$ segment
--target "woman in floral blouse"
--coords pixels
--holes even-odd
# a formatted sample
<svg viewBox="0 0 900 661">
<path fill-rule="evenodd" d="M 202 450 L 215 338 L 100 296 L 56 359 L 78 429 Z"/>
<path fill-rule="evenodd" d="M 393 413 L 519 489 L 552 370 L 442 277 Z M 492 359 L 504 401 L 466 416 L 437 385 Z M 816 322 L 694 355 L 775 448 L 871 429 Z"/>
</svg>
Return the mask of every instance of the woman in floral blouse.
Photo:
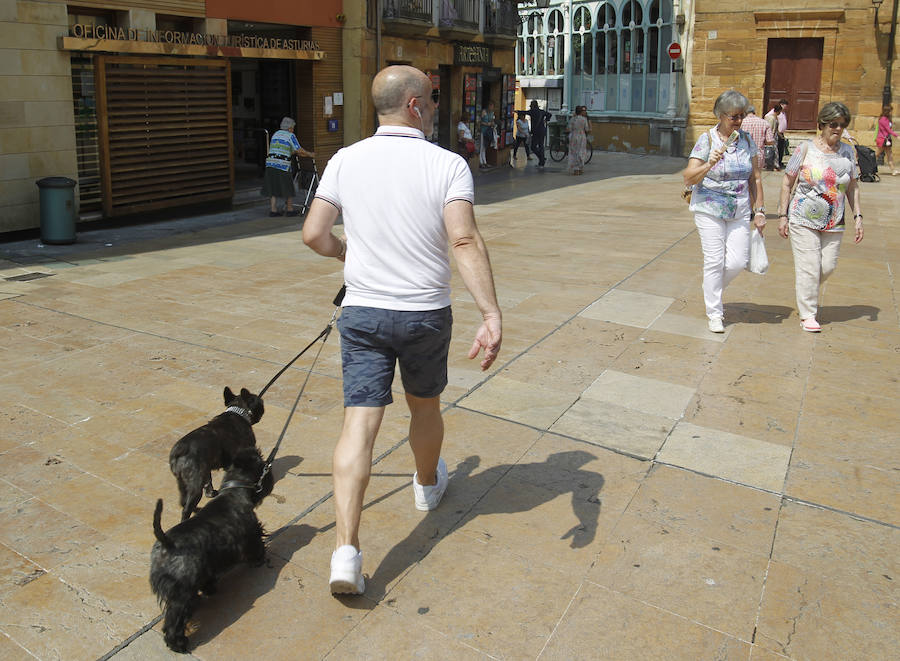
<svg viewBox="0 0 900 661">
<path fill-rule="evenodd" d="M 710 332 L 724 333 L 723 292 L 728 283 L 744 269 L 749 262 L 750 231 L 763 232 L 766 222 L 761 179 L 757 156 L 758 148 L 749 135 L 739 129 L 750 101 L 745 96 L 735 90 L 727 90 L 716 99 L 713 111 L 719 121 L 715 127 L 702 134 L 691 152 L 688 166 L 683 173 L 685 186 L 693 186 L 690 210 L 694 212 L 703 254 L 703 292 Z"/>
<path fill-rule="evenodd" d="M 795 149 L 785 170 L 779 207 L 779 234 L 784 238 L 790 237 L 794 260 L 797 305 L 803 331 L 818 332 L 822 329 L 817 320 L 819 288 L 836 267 L 846 217 L 845 202 L 849 201 L 853 214 L 856 244 L 863 239 L 862 215 L 859 204 L 858 172 L 852 147 L 841 142 L 841 137 L 851 120 L 850 110 L 842 102 L 831 102 L 822 107 L 818 115 L 819 135 L 801 144 Z"/>
</svg>

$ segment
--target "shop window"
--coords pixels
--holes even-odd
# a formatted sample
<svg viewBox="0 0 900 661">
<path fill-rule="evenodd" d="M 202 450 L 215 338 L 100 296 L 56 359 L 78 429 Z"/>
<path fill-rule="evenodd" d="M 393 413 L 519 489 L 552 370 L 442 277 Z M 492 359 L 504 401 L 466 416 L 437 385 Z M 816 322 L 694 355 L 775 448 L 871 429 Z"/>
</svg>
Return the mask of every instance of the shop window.
<svg viewBox="0 0 900 661">
<path fill-rule="evenodd" d="M 543 60 L 545 32 L 543 28 L 544 20 L 541 12 L 532 12 L 522 22 L 520 29 L 520 37 L 517 42 L 517 48 L 519 52 L 517 58 L 517 75 L 531 76 L 544 74 L 544 64 Z"/>
<path fill-rule="evenodd" d="M 99 212 L 102 206 L 101 173 L 98 136 L 97 105 L 93 56 L 78 53 L 71 56 L 72 85 L 75 128 L 75 142 L 78 177 L 79 212 L 82 216 Z"/>
<path fill-rule="evenodd" d="M 160 31 L 185 32 L 188 33 L 194 32 L 194 19 L 190 17 L 179 16 L 160 14 L 156 14 L 156 29 Z"/>
<path fill-rule="evenodd" d="M 117 13 L 115 11 L 80 7 L 68 6 L 68 24 L 70 28 L 76 25 L 109 26 L 118 27 Z"/>
<path fill-rule="evenodd" d="M 548 19 L 548 29 L 547 52 L 546 71 L 547 75 L 562 75 L 564 72 L 565 50 L 565 26 L 562 12 L 558 10 L 554 10 L 550 12 Z"/>
<path fill-rule="evenodd" d="M 576 10 L 573 23 L 573 39 L 574 71 L 576 75 L 586 74 L 590 75 L 593 70 L 593 53 L 591 27 L 591 16 L 587 7 L 582 6 Z"/>
</svg>

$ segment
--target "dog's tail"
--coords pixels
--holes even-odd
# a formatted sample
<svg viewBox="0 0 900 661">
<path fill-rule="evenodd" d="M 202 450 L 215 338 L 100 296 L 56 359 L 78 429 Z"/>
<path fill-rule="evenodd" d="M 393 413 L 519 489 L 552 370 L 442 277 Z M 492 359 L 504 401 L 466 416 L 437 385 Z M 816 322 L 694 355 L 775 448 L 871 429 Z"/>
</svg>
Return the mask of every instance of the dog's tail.
<svg viewBox="0 0 900 661">
<path fill-rule="evenodd" d="M 160 543 L 167 549 L 172 547 L 171 541 L 165 534 L 161 526 L 161 515 L 163 507 L 163 499 L 158 499 L 154 513 L 153 526 L 155 536 Z"/>
</svg>

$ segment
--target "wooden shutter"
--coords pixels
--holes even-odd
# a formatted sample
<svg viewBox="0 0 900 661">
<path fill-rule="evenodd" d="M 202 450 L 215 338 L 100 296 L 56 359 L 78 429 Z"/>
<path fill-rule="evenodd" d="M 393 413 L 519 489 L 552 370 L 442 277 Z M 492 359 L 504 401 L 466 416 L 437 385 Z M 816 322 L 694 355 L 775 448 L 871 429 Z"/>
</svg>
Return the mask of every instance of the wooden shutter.
<svg viewBox="0 0 900 661">
<path fill-rule="evenodd" d="M 231 199 L 233 191 L 231 128 L 230 69 L 229 61 L 181 58 L 99 57 L 97 64 L 104 207 L 105 215 L 112 216 L 221 199 Z"/>
</svg>

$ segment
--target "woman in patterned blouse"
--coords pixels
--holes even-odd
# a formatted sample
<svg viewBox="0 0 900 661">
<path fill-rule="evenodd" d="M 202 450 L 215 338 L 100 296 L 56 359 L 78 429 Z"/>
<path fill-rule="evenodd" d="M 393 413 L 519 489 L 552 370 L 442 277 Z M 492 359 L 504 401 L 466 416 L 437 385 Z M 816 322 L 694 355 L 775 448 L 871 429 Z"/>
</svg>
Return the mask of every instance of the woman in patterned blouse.
<svg viewBox="0 0 900 661">
<path fill-rule="evenodd" d="M 795 285 L 798 310 L 803 330 L 818 333 L 821 329 L 817 320 L 819 288 L 836 267 L 844 227 L 845 201 L 849 201 L 853 213 L 856 244 L 863 239 L 862 215 L 859 204 L 858 172 L 852 147 L 840 141 L 841 137 L 851 120 L 850 111 L 842 102 L 832 102 L 823 106 L 818 115 L 819 135 L 801 144 L 795 149 L 785 170 L 779 207 L 779 233 L 784 239 L 790 236 L 795 268 Z"/>
</svg>

